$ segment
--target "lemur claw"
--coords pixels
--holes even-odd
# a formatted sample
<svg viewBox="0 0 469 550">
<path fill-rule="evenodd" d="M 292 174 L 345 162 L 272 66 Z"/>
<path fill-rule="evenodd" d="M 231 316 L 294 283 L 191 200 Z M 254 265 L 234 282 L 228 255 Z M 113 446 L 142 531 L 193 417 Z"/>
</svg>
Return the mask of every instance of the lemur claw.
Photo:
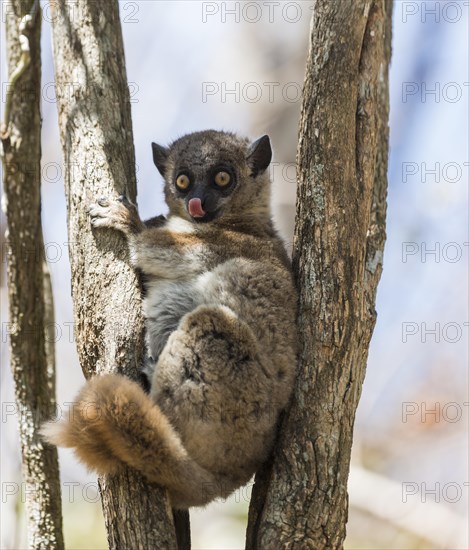
<svg viewBox="0 0 469 550">
<path fill-rule="evenodd" d="M 97 204 L 100 206 L 105 207 L 109 206 L 109 198 L 107 197 L 102 197 L 97 200 Z"/>
</svg>

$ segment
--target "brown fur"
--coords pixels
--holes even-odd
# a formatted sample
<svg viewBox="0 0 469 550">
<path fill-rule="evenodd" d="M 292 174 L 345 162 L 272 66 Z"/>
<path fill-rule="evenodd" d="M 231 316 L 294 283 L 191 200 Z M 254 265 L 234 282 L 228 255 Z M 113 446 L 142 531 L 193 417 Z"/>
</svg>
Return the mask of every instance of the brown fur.
<svg viewBox="0 0 469 550">
<path fill-rule="evenodd" d="M 52 443 L 75 448 L 79 459 L 100 473 L 116 472 L 126 463 L 142 472 L 148 479 L 168 488 L 174 506 L 180 508 L 203 505 L 220 496 L 224 497 L 247 481 L 265 460 L 272 449 L 279 413 L 286 406 L 292 391 L 296 365 L 297 333 L 295 322 L 297 297 L 284 247 L 272 226 L 269 209 L 269 182 L 265 169 L 270 159 L 265 141 L 250 148 L 248 141 L 229 134 L 210 131 L 186 136 L 167 149 L 157 148 L 155 161 L 166 180 L 166 196 L 170 211 L 169 221 L 160 227 L 146 227 L 140 220 L 136 207 L 124 199 L 102 199 L 90 209 L 93 225 L 123 231 L 128 237 L 132 264 L 143 272 L 146 280 L 146 296 L 144 302 L 150 360 L 151 391 L 149 396 L 137 385 L 121 376 L 108 375 L 91 379 L 78 395 L 72 417 L 56 424 L 50 422 L 42 429 L 46 439 Z M 190 195 L 183 197 L 174 190 L 174 181 L 182 166 L 193 175 L 193 190 L 213 209 L 215 218 L 204 224 L 191 219 L 187 205 Z M 228 192 L 219 193 L 210 183 L 210 166 L 221 164 L 231 170 L 237 184 Z"/>
</svg>

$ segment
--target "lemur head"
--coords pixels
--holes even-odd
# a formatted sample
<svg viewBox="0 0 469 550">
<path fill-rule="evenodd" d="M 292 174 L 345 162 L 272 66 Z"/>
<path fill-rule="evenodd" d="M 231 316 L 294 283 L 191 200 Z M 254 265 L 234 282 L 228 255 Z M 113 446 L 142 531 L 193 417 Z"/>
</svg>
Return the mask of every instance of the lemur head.
<svg viewBox="0 0 469 550">
<path fill-rule="evenodd" d="M 219 131 L 207 130 L 186 135 L 173 142 L 168 148 L 152 143 L 154 163 L 165 180 L 165 194 L 170 213 L 198 223 L 224 221 L 231 223 L 253 220 L 260 222 L 270 220 L 270 181 L 266 170 L 270 163 L 272 154 L 269 137 L 265 135 L 253 143 L 234 134 Z"/>
</svg>

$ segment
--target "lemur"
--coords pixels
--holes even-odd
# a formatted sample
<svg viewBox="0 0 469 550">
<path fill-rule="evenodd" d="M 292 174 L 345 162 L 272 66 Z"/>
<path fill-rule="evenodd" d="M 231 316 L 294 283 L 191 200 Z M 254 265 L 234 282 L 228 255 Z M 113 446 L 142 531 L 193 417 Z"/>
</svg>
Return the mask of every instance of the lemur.
<svg viewBox="0 0 469 550">
<path fill-rule="evenodd" d="M 273 155 L 268 135 L 252 143 L 232 133 L 210 130 L 185 135 L 166 147 L 152 143 L 154 163 L 165 181 L 165 198 L 170 211 L 167 219 L 145 224 L 140 218 L 136 206 L 122 196 L 100 199 L 89 208 L 93 228 L 112 228 L 126 235 L 132 265 L 143 273 L 145 292 L 143 303 L 148 353 L 145 370 L 150 382 L 149 394 L 140 385 L 118 374 L 95 376 L 81 388 L 69 418 L 44 425 L 42 432 L 49 443 L 74 448 L 79 459 L 100 474 L 114 473 L 126 464 L 140 471 L 147 479 L 167 488 L 174 508 L 181 509 L 204 505 L 218 497 L 225 497 L 248 481 L 272 451 L 280 412 L 286 407 L 292 392 L 296 369 L 298 335 L 296 325 L 297 295 L 288 256 L 271 220 L 270 179 L 267 170 Z"/>
</svg>

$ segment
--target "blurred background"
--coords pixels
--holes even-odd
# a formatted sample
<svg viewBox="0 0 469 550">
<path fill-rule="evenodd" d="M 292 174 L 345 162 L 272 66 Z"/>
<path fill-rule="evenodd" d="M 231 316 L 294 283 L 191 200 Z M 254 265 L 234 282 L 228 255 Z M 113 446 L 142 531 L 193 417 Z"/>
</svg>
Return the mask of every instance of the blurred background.
<svg viewBox="0 0 469 550">
<path fill-rule="evenodd" d="M 378 320 L 371 345 L 367 375 L 357 416 L 349 487 L 350 508 L 346 549 L 469 549 L 467 514 L 469 486 L 468 430 L 468 251 L 468 93 L 468 3 L 462 1 L 394 2 L 391 84 L 390 149 L 387 236 L 383 274 L 377 298 Z M 271 172 L 274 182 L 273 205 L 276 222 L 288 244 L 292 241 L 295 206 L 295 152 L 312 2 L 120 1 L 133 120 L 138 176 L 138 201 L 143 218 L 166 212 L 161 179 L 152 163 L 150 141 L 166 144 L 184 133 L 207 128 L 231 130 L 256 138 L 268 132 L 275 151 Z M 67 91 L 55 90 L 50 30 L 50 5 L 43 1 L 43 74 L 42 97 L 43 129 L 43 227 L 55 298 L 58 402 L 65 409 L 83 382 L 74 344 L 62 161 L 57 126 L 56 95 Z M 24 515 L 25 488 L 21 483 L 20 454 L 12 380 L 8 365 L 8 322 L 5 280 L 5 217 L 1 218 L 1 341 L 1 549 L 27 548 Z M 69 451 L 60 450 L 66 547 L 70 549 L 107 548 L 95 476 L 88 474 Z M 228 500 L 191 513 L 193 549 L 243 549 L 250 489 L 248 485 Z M 3 111 L 7 82 L 3 26 L 1 33 L 1 107 Z M 2 26 L 7 3 L 2 2 Z"/>
</svg>

